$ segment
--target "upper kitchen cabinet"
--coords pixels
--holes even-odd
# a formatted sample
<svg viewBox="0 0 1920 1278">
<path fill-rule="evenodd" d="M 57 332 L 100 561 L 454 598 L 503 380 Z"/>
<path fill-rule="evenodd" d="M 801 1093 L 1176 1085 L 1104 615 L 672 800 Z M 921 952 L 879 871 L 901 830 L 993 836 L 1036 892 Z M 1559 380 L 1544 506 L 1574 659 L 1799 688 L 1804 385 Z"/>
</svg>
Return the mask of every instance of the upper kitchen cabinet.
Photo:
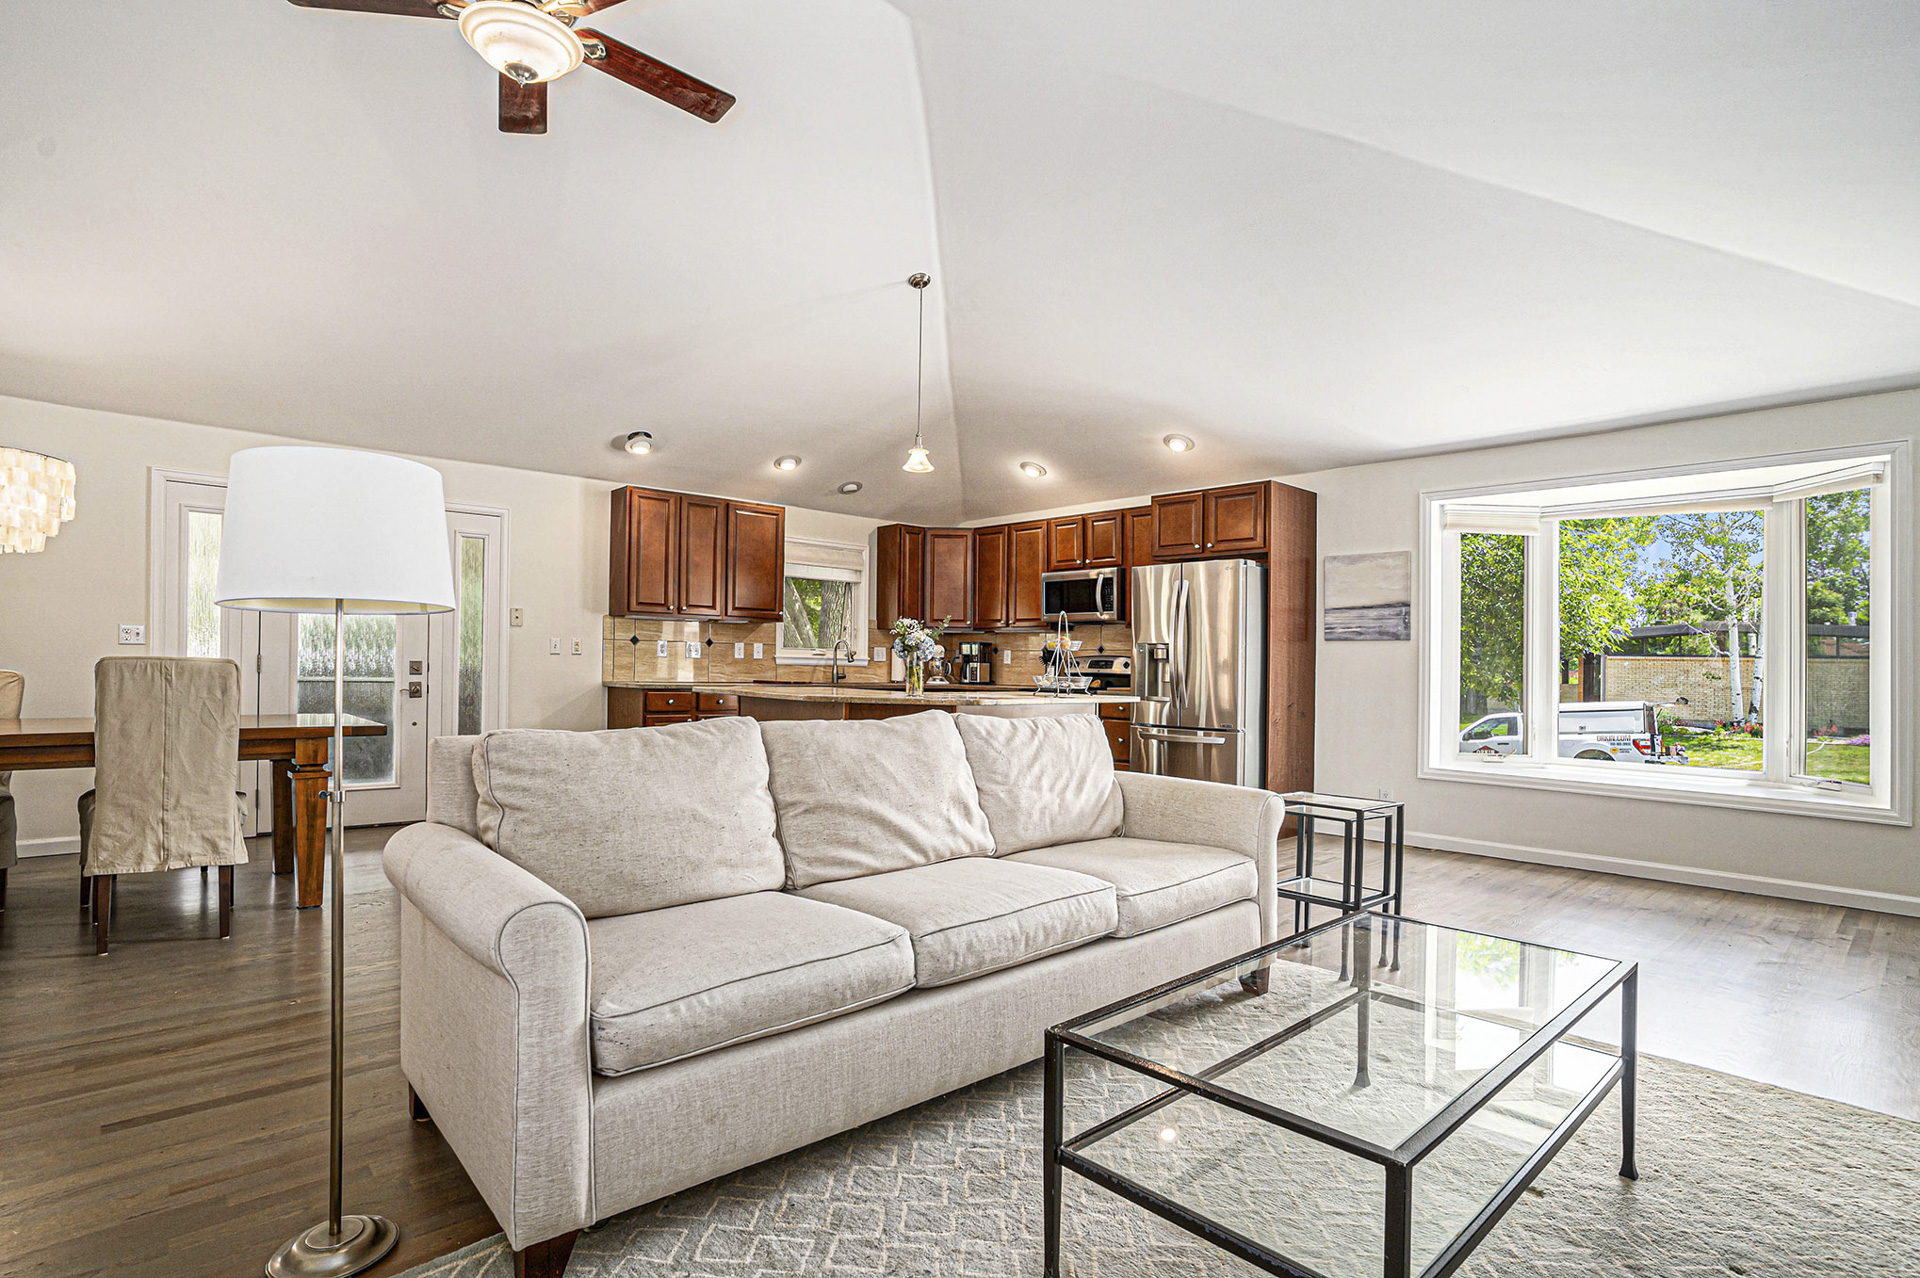
<svg viewBox="0 0 1920 1278">
<path fill-rule="evenodd" d="M 926 534 L 925 566 L 926 620 L 936 622 L 947 621 L 950 628 L 963 630 L 973 627 L 974 583 L 974 532 L 968 529 L 929 529 Z"/>
<path fill-rule="evenodd" d="M 1006 626 L 1009 614 L 1010 588 L 1009 529 L 1004 525 L 973 530 L 973 624 L 976 629 L 987 630 Z"/>
<path fill-rule="evenodd" d="M 1209 490 L 1204 493 L 1204 552 L 1211 554 L 1260 554 L 1268 550 L 1267 501 L 1269 483 L 1257 483 Z"/>
<path fill-rule="evenodd" d="M 1047 571 L 1118 566 L 1124 562 L 1124 511 L 1111 511 L 1055 518 L 1047 521 Z"/>
<path fill-rule="evenodd" d="M 1124 563 L 1129 567 L 1151 564 L 1154 560 L 1154 507 L 1131 508 L 1123 512 L 1125 517 L 1125 554 Z"/>
<path fill-rule="evenodd" d="M 1009 567 L 1008 616 L 1005 624 L 1009 627 L 1041 627 L 1045 622 L 1041 575 L 1046 567 L 1048 524 L 1044 521 L 1009 525 Z"/>
<path fill-rule="evenodd" d="M 612 491 L 609 612 L 615 615 L 673 615 L 678 601 L 678 495 L 633 487 L 625 487 Z"/>
<path fill-rule="evenodd" d="M 925 619 L 927 612 L 925 572 L 927 529 L 916 525 L 882 525 L 876 532 L 877 545 L 875 598 L 877 627 L 888 630 L 901 616 Z"/>
<path fill-rule="evenodd" d="M 726 615 L 738 619 L 777 620 L 783 616 L 784 538 L 784 507 L 729 502 L 727 506 L 727 534 Z"/>
<path fill-rule="evenodd" d="M 679 498 L 680 513 L 679 532 L 681 572 L 677 613 L 684 616 L 716 618 L 725 615 L 726 593 L 726 503 L 723 499 L 684 495 Z"/>
<path fill-rule="evenodd" d="M 1154 497 L 1152 501 L 1153 519 L 1152 556 L 1157 559 L 1175 559 L 1194 556 L 1202 553 L 1204 545 L 1204 523 L 1205 493 L 1196 491 Z"/>
<path fill-rule="evenodd" d="M 612 493 L 609 611 L 615 615 L 725 619 L 777 619 L 781 614 L 781 590 L 784 567 L 784 509 L 729 501 L 720 498 L 626 487 Z"/>
</svg>

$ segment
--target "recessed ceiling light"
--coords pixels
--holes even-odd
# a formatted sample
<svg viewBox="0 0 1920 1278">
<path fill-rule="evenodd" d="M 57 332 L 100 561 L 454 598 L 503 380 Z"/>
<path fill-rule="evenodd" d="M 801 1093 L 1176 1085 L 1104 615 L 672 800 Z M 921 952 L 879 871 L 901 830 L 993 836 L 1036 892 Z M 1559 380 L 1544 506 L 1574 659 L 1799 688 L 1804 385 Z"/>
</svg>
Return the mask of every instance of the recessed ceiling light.
<svg viewBox="0 0 1920 1278">
<path fill-rule="evenodd" d="M 849 481 L 838 486 L 838 492 L 849 495 L 860 492 L 864 486 L 859 481 Z"/>
<path fill-rule="evenodd" d="M 1045 467 L 1036 462 L 1027 461 L 1019 463 L 1019 470 L 1028 477 L 1036 479 L 1044 477 L 1048 473 Z"/>
<path fill-rule="evenodd" d="M 653 445 L 652 437 L 649 431 L 634 431 L 627 436 L 624 447 L 628 453 L 636 455 L 643 455 L 651 452 Z"/>
<path fill-rule="evenodd" d="M 1195 447 L 1194 442 L 1188 437 L 1178 434 L 1168 434 L 1163 439 L 1164 445 L 1170 450 L 1177 453 L 1183 453 L 1191 450 Z"/>
<path fill-rule="evenodd" d="M 792 471 L 797 470 L 801 463 L 801 458 L 791 455 L 787 455 L 777 458 L 773 464 L 775 468 L 782 471 Z"/>
</svg>

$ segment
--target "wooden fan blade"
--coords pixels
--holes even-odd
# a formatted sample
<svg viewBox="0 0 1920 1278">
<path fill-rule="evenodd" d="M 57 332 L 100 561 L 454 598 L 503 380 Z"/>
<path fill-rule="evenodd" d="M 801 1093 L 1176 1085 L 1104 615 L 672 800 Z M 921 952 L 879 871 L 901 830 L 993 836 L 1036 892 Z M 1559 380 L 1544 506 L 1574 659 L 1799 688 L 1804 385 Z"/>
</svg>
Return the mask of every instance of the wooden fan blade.
<svg viewBox="0 0 1920 1278">
<path fill-rule="evenodd" d="M 288 0 L 299 7 L 432 18 L 446 18 L 445 14 L 439 12 L 433 0 Z"/>
<path fill-rule="evenodd" d="M 542 82 L 522 85 L 509 76 L 501 73 L 499 92 L 499 130 L 504 133 L 527 134 L 544 134 L 547 130 L 547 82 Z"/>
<path fill-rule="evenodd" d="M 720 120 L 737 100 L 732 95 L 592 29 L 581 28 L 576 31 L 583 39 L 599 42 L 607 50 L 604 58 L 587 58 L 586 64 L 709 122 Z"/>
<path fill-rule="evenodd" d="M 571 5 L 578 8 L 582 16 L 605 10 L 623 2 L 623 0 L 571 0 Z"/>
</svg>

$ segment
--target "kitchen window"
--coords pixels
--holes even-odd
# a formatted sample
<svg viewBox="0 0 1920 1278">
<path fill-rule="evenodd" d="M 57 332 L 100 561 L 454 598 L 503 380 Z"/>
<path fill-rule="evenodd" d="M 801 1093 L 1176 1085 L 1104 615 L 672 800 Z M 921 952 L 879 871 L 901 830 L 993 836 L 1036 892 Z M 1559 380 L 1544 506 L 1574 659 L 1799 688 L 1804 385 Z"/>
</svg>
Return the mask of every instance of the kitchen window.
<svg viewBox="0 0 1920 1278">
<path fill-rule="evenodd" d="M 831 664 L 836 642 L 844 641 L 840 659 L 843 664 L 864 664 L 868 611 L 866 585 L 867 547 L 801 538 L 788 538 L 782 590 L 783 608 L 776 648 L 776 661 L 785 664 Z"/>
<path fill-rule="evenodd" d="M 1897 624 L 1910 608 L 1912 569 L 1897 562 L 1909 544 L 1905 444 L 1730 463 L 1709 469 L 1423 494 L 1422 776 L 1903 822 L 1910 821 L 1911 696 L 1894 694 L 1912 664 Z"/>
</svg>

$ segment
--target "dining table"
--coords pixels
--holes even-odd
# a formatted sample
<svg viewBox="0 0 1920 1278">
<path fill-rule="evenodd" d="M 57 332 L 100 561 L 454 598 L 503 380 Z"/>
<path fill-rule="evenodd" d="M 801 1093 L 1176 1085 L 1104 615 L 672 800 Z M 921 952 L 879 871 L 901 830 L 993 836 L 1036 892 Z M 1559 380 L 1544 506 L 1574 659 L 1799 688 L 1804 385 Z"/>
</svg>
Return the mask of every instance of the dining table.
<svg viewBox="0 0 1920 1278">
<path fill-rule="evenodd" d="M 315 908 L 322 905 L 326 855 L 327 806 L 326 794 L 331 775 L 329 761 L 333 724 L 332 714 L 241 715 L 237 760 L 272 762 L 273 833 L 273 873 L 295 875 L 297 909 Z M 89 767 L 94 765 L 94 721 L 90 718 L 0 718 L 0 772 Z M 353 737 L 386 735 L 387 727 L 377 721 L 350 715 L 344 718 L 343 733 Z"/>
</svg>

